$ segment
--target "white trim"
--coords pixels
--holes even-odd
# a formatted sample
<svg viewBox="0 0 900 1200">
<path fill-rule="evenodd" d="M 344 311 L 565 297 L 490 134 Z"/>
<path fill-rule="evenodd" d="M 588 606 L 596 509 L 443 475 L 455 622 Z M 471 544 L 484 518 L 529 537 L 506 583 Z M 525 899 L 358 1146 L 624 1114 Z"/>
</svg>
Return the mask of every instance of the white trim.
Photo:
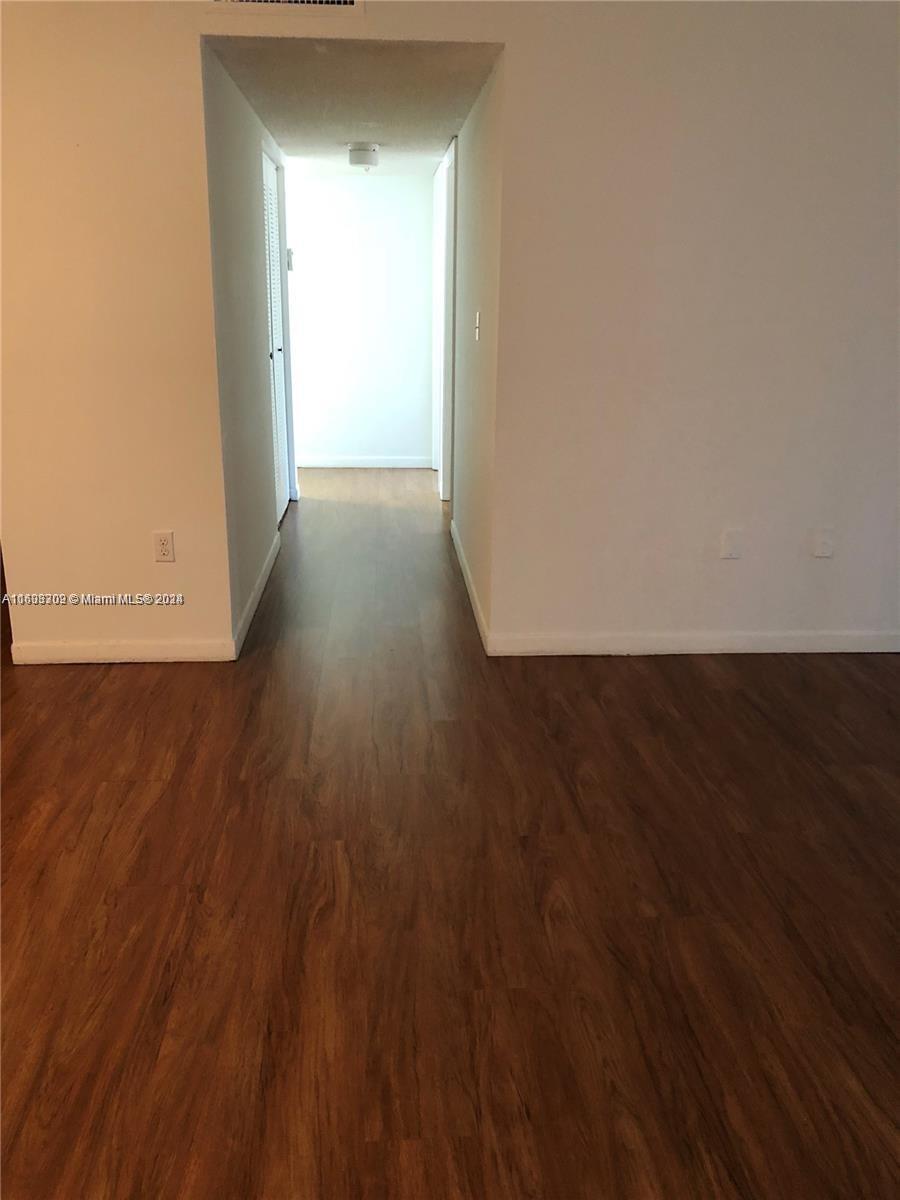
<svg viewBox="0 0 900 1200">
<path fill-rule="evenodd" d="M 463 547 L 455 521 L 451 519 L 450 524 L 450 533 L 467 591 L 480 636 L 486 653 L 493 653 L 489 648 L 490 637 L 487 624 Z"/>
<path fill-rule="evenodd" d="M 431 337 L 432 361 L 432 465 L 438 472 L 438 492 L 441 500 L 446 502 L 452 500 L 452 455 L 455 366 L 456 208 L 456 140 L 454 136 L 433 175 L 432 188 L 432 328 Z"/>
<path fill-rule="evenodd" d="M 239 658 L 242 646 L 259 603 L 281 545 L 280 532 L 276 530 L 271 546 L 263 563 L 252 591 L 245 605 L 239 621 L 234 631 L 233 650 L 231 657 L 235 659 Z"/>
<path fill-rule="evenodd" d="M 452 502 L 454 413 L 455 406 L 456 360 L 457 208 L 457 138 L 453 136 L 445 156 L 448 160 L 448 234 L 447 239 L 448 257 L 446 286 L 447 290 L 444 363 L 445 376 L 442 412 L 441 459 L 439 478 L 439 493 L 442 501 Z"/>
<path fill-rule="evenodd" d="M 292 394 L 288 388 L 289 354 L 285 355 L 290 333 L 285 317 L 284 279 L 286 267 L 286 257 L 284 249 L 283 188 L 279 183 L 279 163 L 264 142 L 261 148 L 262 166 L 262 190 L 264 214 L 264 241 L 266 257 L 265 272 L 269 370 L 273 447 L 273 482 L 277 519 L 281 521 L 292 497 L 292 474 L 296 479 L 292 454 Z M 275 220 L 272 228 L 270 197 L 274 197 Z M 282 495 L 279 479 L 284 470 L 284 491 Z M 278 279 L 274 278 L 273 265 L 277 265 Z M 279 398 L 279 378 L 282 386 Z M 280 328 L 276 328 L 276 316 Z"/>
<path fill-rule="evenodd" d="M 233 638 L 215 639 L 101 640 L 67 641 L 14 641 L 11 648 L 13 663 L 18 664 L 159 662 L 202 661 L 232 661 L 238 657 L 280 547 L 280 535 L 278 530 L 242 614 Z"/>
<path fill-rule="evenodd" d="M 287 441 L 289 500 L 299 500 L 298 481 L 295 448 L 294 413 L 292 382 L 292 373 L 289 284 L 287 266 L 287 255 L 288 251 L 286 221 L 285 175 L 283 161 L 275 159 L 280 251 L 280 268 L 282 303 L 283 351 L 285 394 L 285 414 Z"/>
<path fill-rule="evenodd" d="M 314 457 L 304 456 L 298 463 L 299 469 L 334 468 L 432 468 L 432 461 L 429 456 L 419 457 L 381 457 L 375 456 L 351 457 Z"/>
<path fill-rule="evenodd" d="M 565 655 L 648 655 L 671 654 L 876 652 L 900 652 L 900 631 L 839 630 L 835 631 L 795 630 L 773 631 L 699 631 L 642 631 L 607 633 L 548 633 L 518 634 L 490 633 L 484 638 L 487 652 L 491 656 Z"/>
<path fill-rule="evenodd" d="M 227 661 L 235 658 L 234 639 L 161 639 L 155 640 L 17 641 L 12 643 L 12 659 L 15 664 L 93 663 L 208 661 Z"/>
</svg>

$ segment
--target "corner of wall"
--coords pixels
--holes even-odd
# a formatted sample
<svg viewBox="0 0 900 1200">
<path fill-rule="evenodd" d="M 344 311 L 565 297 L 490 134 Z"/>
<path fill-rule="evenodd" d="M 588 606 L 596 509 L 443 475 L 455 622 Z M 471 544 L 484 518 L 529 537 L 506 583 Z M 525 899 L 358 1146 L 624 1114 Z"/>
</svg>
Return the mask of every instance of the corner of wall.
<svg viewBox="0 0 900 1200">
<path fill-rule="evenodd" d="M 452 518 L 450 524 L 451 538 L 456 552 L 457 558 L 468 594 L 478 630 L 486 653 L 492 654 L 489 622 L 489 607 L 485 610 L 481 602 L 456 523 Z"/>
<path fill-rule="evenodd" d="M 233 640 L 234 658 L 239 657 L 242 647 L 281 546 L 280 532 L 276 530 L 274 538 L 265 558 L 252 590 L 234 627 L 233 634 Z"/>
</svg>

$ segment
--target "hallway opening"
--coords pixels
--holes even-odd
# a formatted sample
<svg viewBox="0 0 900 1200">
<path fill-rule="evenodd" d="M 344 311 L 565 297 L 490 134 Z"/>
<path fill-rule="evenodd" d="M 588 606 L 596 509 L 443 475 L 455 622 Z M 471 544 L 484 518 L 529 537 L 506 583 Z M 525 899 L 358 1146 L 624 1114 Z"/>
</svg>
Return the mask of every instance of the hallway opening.
<svg viewBox="0 0 900 1200">
<path fill-rule="evenodd" d="M 482 600 L 489 601 L 489 479 L 495 404 L 499 251 L 500 96 L 496 69 L 503 46 L 488 43 L 394 42 L 342 39 L 210 37 L 203 44 L 205 118 L 228 553 L 235 651 L 239 653 L 281 545 L 280 525 L 289 499 L 302 499 L 297 468 L 423 470 L 435 497 L 452 504 L 444 537 L 453 540 L 471 594 L 473 572 L 484 576 Z M 377 164 L 351 165 L 351 149 L 377 148 Z"/>
<path fill-rule="evenodd" d="M 443 388 L 445 375 L 452 379 L 453 338 L 443 339 L 445 312 L 453 313 L 453 263 L 446 272 L 448 220 L 454 221 L 453 205 L 435 210 L 436 172 L 443 162 L 433 154 L 389 155 L 371 169 L 350 165 L 346 146 L 336 146 L 331 153 L 285 159 L 285 194 L 295 455 L 298 468 L 374 468 L 439 469 L 444 399 L 452 412 L 452 388 Z"/>
</svg>

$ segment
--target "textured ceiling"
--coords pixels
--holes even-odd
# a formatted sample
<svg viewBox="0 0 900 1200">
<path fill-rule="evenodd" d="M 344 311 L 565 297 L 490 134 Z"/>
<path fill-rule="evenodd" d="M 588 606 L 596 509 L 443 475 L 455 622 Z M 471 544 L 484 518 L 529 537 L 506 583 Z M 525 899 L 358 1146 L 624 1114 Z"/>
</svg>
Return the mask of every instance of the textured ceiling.
<svg viewBox="0 0 900 1200">
<path fill-rule="evenodd" d="M 312 156 L 322 161 L 344 159 L 349 142 L 378 142 L 381 164 L 401 166 L 413 156 L 441 157 L 453 135 L 458 133 L 502 47 L 483 43 L 388 42 L 335 39 L 212 37 L 208 42 L 285 153 Z"/>
</svg>

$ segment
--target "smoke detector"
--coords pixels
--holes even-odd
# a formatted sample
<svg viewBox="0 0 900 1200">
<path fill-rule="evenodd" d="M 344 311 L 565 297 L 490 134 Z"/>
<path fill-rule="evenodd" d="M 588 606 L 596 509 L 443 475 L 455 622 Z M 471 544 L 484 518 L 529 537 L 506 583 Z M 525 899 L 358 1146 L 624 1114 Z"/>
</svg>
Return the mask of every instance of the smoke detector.
<svg viewBox="0 0 900 1200">
<path fill-rule="evenodd" d="M 371 143 L 353 143 L 348 146 L 350 166 L 363 166 L 367 172 L 372 167 L 377 167 L 379 145 Z"/>
</svg>

